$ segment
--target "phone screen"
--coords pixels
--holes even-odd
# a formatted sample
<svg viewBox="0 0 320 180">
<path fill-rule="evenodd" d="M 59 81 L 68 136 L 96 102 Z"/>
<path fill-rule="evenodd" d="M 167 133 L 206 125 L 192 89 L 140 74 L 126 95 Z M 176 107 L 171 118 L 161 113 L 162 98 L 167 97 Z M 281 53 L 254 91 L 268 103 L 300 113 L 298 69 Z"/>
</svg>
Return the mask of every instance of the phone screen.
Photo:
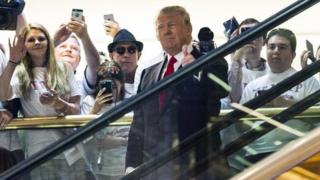
<svg viewBox="0 0 320 180">
<path fill-rule="evenodd" d="M 82 21 L 83 11 L 82 9 L 72 9 L 72 16 L 71 14 L 72 18 L 73 18 L 78 21 Z"/>
<path fill-rule="evenodd" d="M 313 50 L 313 46 L 310 41 L 306 40 L 306 46 L 308 51 L 310 51 L 309 59 L 311 59 L 314 63 L 315 59 Z"/>
<path fill-rule="evenodd" d="M 232 18 L 224 22 L 223 23 L 225 30 L 226 35 L 228 38 L 228 40 L 233 32 L 234 31 L 239 27 L 239 24 L 235 17 L 232 17 Z"/>
<path fill-rule="evenodd" d="M 112 93 L 112 80 L 103 80 L 99 82 L 99 89 L 105 88 L 105 93 Z"/>
<path fill-rule="evenodd" d="M 113 21 L 114 21 L 114 15 L 112 14 L 107 14 L 105 15 L 104 16 L 104 20 Z"/>
</svg>

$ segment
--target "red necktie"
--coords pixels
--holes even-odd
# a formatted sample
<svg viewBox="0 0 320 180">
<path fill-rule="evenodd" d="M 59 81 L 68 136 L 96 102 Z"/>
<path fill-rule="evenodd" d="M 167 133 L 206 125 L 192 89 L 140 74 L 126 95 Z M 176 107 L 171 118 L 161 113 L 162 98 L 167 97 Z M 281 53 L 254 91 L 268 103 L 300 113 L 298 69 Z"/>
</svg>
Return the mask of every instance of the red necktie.
<svg viewBox="0 0 320 180">
<path fill-rule="evenodd" d="M 163 77 L 169 76 L 170 75 L 174 73 L 174 65 L 177 61 L 173 55 L 169 60 L 166 71 L 165 72 Z M 165 93 L 163 92 L 161 92 L 159 96 L 159 111 L 160 113 L 163 107 L 163 105 L 165 98 Z"/>
</svg>

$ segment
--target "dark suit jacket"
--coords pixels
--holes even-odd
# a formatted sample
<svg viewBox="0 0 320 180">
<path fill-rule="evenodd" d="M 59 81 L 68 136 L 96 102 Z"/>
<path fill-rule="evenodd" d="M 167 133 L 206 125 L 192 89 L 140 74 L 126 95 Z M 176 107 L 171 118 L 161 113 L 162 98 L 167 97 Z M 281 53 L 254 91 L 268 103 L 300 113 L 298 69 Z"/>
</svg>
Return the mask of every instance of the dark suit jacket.
<svg viewBox="0 0 320 180">
<path fill-rule="evenodd" d="M 173 87 L 165 91 L 166 93 L 166 100 L 161 112 L 159 112 L 158 101 L 158 95 L 147 100 L 140 106 L 134 110 L 134 116 L 129 135 L 126 159 L 126 167 L 136 167 L 149 160 L 156 157 L 162 153 L 169 150 L 172 146 L 173 137 L 179 137 L 180 140 L 183 140 L 206 126 L 210 116 L 217 116 L 220 111 L 220 99 L 224 97 L 228 94 L 224 89 L 208 78 L 208 73 L 214 74 L 225 82 L 227 82 L 227 63 L 223 58 L 214 62 L 202 69 L 201 74 L 197 73 L 181 81 Z M 144 70 L 142 74 L 138 92 L 146 90 L 157 83 L 161 78 L 162 71 L 165 60 Z M 195 47 L 191 53 L 196 59 L 202 55 Z M 218 135 L 214 139 L 217 149 L 221 143 Z"/>
</svg>

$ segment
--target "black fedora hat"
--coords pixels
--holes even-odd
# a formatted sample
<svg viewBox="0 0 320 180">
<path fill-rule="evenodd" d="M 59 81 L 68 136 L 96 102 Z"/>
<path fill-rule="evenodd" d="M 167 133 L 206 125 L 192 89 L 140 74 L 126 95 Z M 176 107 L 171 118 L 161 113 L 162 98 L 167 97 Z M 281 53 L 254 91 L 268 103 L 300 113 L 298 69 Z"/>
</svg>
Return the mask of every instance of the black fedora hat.
<svg viewBox="0 0 320 180">
<path fill-rule="evenodd" d="M 139 41 L 136 40 L 133 34 L 129 32 L 129 31 L 125 29 L 121 29 L 116 35 L 113 40 L 113 42 L 108 45 L 108 49 L 109 53 L 113 52 L 114 48 L 118 43 L 127 42 L 134 43 L 137 47 L 138 51 L 141 52 L 143 48 L 143 43 Z"/>
</svg>

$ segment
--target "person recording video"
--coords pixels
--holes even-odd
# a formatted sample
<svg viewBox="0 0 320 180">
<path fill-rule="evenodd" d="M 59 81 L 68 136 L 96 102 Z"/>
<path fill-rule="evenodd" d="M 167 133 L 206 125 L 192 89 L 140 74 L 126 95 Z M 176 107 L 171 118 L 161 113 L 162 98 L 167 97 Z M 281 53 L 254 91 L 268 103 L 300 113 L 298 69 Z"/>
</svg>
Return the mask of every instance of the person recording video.
<svg viewBox="0 0 320 180">
<path fill-rule="evenodd" d="M 86 156 L 92 167 L 92 173 L 100 179 L 120 178 L 125 172 L 124 168 L 127 138 L 130 126 L 112 126 L 103 129 L 94 135 L 92 140 L 85 143 Z M 103 114 L 119 104 L 124 98 L 125 91 L 124 90 L 124 76 L 119 64 L 114 61 L 105 61 L 97 68 L 97 81 L 94 95 L 89 95 L 84 99 L 82 107 L 82 114 Z"/>
<path fill-rule="evenodd" d="M 118 103 L 123 100 L 125 91 L 124 88 L 124 77 L 121 69 L 118 63 L 114 61 L 106 61 L 99 65 L 97 72 L 97 82 L 95 86 L 95 94 L 86 96 L 83 102 L 81 112 L 82 110 L 82 114 L 101 114 L 105 112 Z"/>
</svg>

